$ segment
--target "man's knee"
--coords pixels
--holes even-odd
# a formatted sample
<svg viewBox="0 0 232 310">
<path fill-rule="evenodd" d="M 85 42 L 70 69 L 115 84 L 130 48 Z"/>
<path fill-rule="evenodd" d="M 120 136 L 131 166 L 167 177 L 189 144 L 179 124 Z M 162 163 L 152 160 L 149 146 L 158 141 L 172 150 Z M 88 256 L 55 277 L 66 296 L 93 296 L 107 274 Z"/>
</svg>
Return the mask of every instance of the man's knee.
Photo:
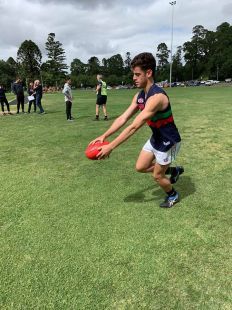
<svg viewBox="0 0 232 310">
<path fill-rule="evenodd" d="M 160 182 L 165 176 L 163 173 L 159 172 L 154 172 L 153 176 L 155 181 L 158 183 L 160 183 Z"/>
<path fill-rule="evenodd" d="M 136 163 L 136 164 L 135 168 L 137 172 L 144 173 L 145 172 L 147 168 L 143 165 L 139 164 L 141 163 Z"/>
</svg>

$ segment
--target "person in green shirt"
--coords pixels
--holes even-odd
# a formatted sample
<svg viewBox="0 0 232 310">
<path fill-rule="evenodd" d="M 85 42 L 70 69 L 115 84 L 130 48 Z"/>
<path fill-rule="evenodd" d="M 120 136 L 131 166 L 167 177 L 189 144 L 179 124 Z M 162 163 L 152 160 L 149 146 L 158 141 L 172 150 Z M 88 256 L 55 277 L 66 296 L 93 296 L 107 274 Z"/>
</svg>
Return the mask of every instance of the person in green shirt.
<svg viewBox="0 0 232 310">
<path fill-rule="evenodd" d="M 101 105 L 103 110 L 104 116 L 104 120 L 108 120 L 106 108 L 107 96 L 107 87 L 106 82 L 102 80 L 103 76 L 100 74 L 98 74 L 97 77 L 97 84 L 96 91 L 97 95 L 96 106 L 96 116 L 95 120 L 99 120 L 99 112 Z"/>
</svg>

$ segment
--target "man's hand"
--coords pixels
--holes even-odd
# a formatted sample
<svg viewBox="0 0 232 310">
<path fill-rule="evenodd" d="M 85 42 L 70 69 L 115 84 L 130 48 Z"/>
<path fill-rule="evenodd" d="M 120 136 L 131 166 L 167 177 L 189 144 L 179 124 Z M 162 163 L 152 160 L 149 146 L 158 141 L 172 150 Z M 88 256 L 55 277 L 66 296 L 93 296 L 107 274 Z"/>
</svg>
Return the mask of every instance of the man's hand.
<svg viewBox="0 0 232 310">
<path fill-rule="evenodd" d="M 104 159 L 108 158 L 113 149 L 111 148 L 110 144 L 106 145 L 102 145 L 104 146 L 98 148 L 99 152 L 97 156 L 98 159 L 101 160 L 99 159 Z"/>
<path fill-rule="evenodd" d="M 90 142 L 89 145 L 94 144 L 99 141 L 99 142 L 103 143 L 101 142 L 104 142 L 105 138 L 105 136 L 101 135 L 103 136 L 100 136 Z"/>
</svg>

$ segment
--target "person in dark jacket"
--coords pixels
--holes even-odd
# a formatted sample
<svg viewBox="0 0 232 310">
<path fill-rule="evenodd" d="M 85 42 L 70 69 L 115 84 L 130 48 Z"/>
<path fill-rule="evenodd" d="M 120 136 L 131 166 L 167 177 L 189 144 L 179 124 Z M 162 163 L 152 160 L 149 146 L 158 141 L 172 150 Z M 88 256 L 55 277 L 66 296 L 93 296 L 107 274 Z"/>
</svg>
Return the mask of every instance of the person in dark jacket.
<svg viewBox="0 0 232 310">
<path fill-rule="evenodd" d="M 45 112 L 42 106 L 41 99 L 42 99 L 43 91 L 42 86 L 39 80 L 35 80 L 34 85 L 34 91 L 36 95 L 36 104 L 38 107 L 40 111 L 39 114 L 45 114 Z"/>
<path fill-rule="evenodd" d="M 24 110 L 24 93 L 23 84 L 21 79 L 17 79 L 13 85 L 13 89 L 12 89 L 15 95 L 16 95 L 17 101 L 17 113 L 18 115 L 20 108 L 20 106 L 21 104 L 22 112 L 25 113 Z"/>
<path fill-rule="evenodd" d="M 3 85 L 0 84 L 0 99 L 1 107 L 3 114 L 4 116 L 5 114 L 4 109 L 4 105 L 5 103 L 7 108 L 8 114 L 12 114 L 10 112 L 10 107 L 8 101 L 6 97 L 5 90 L 3 86 Z"/>
</svg>

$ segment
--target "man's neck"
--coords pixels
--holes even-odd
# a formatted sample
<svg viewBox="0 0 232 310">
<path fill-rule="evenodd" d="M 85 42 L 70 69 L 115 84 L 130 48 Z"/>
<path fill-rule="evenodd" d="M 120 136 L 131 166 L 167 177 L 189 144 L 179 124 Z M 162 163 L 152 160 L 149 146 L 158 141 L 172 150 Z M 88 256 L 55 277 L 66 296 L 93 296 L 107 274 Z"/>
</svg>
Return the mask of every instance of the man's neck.
<svg viewBox="0 0 232 310">
<path fill-rule="evenodd" d="M 144 89 L 144 92 L 147 94 L 149 90 L 154 83 L 154 80 L 152 79 L 150 80 L 148 80 L 147 84 Z"/>
</svg>

